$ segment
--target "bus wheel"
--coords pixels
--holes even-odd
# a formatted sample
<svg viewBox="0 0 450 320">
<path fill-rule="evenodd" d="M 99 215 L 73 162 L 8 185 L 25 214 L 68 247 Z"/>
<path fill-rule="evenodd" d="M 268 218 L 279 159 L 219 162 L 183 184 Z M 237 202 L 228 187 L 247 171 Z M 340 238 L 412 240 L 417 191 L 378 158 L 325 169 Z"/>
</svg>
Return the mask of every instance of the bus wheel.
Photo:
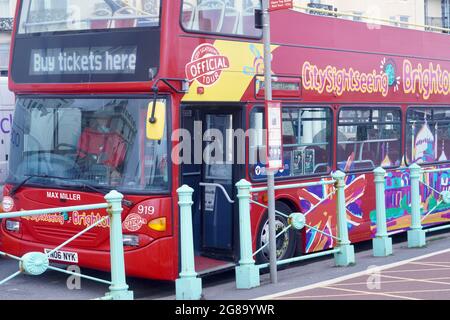
<svg viewBox="0 0 450 320">
<path fill-rule="evenodd" d="M 256 248 L 258 250 L 266 244 L 268 245 L 256 255 L 256 262 L 259 264 L 268 263 L 270 259 L 269 254 L 269 247 L 268 243 L 269 239 L 269 231 L 268 212 L 266 211 L 258 229 Z M 294 254 L 296 247 L 296 232 L 291 228 L 278 237 L 276 241 L 277 260 L 281 260 L 291 258 Z M 288 226 L 287 218 L 276 213 L 275 222 L 276 234 L 278 234 Z M 276 202 L 276 210 L 289 215 L 292 211 L 289 206 L 282 202 Z"/>
</svg>

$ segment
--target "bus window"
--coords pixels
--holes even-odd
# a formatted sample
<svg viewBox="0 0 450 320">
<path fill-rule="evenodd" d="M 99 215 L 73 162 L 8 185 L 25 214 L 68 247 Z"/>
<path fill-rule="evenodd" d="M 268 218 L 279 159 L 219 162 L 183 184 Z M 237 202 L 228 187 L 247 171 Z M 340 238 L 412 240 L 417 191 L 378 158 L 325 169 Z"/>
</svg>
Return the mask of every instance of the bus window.
<svg viewBox="0 0 450 320">
<path fill-rule="evenodd" d="M 255 9 L 259 9 L 261 5 L 260 0 L 243 0 L 239 1 L 227 0 L 184 0 L 183 3 L 181 17 L 181 24 L 185 30 L 219 34 L 234 35 L 253 37 L 261 37 L 261 30 L 255 28 L 254 24 L 255 22 Z"/>
<path fill-rule="evenodd" d="M 337 155 L 338 169 L 345 171 L 369 170 L 379 166 L 388 167 L 400 166 L 401 161 L 401 116 L 400 109 L 384 108 L 345 108 L 340 111 L 338 123 L 338 136 Z"/>
<path fill-rule="evenodd" d="M 406 158 L 408 164 L 414 163 L 423 164 L 428 163 L 447 162 L 450 151 L 450 108 L 444 108 L 434 107 L 432 108 L 410 108 L 407 113 L 406 136 Z"/>
<path fill-rule="evenodd" d="M 249 162 L 251 170 L 250 171 L 258 178 L 262 173 L 261 168 L 265 166 L 266 148 L 266 143 L 265 120 L 264 113 L 262 108 L 255 108 L 252 112 L 250 116 L 249 144 Z"/>
<path fill-rule="evenodd" d="M 284 169 L 277 173 L 275 177 L 295 177 L 308 176 L 318 174 L 325 174 L 331 170 L 331 143 L 332 121 L 331 112 L 328 108 L 292 107 L 284 107 L 282 112 L 283 130 L 283 147 Z M 250 138 L 250 161 L 255 161 L 255 163 L 250 162 L 252 168 L 251 172 L 254 179 L 259 179 L 265 176 L 264 162 L 265 156 L 265 133 L 262 129 L 264 126 L 264 118 L 262 109 L 257 109 L 251 113 L 250 123 L 251 127 Z"/>
<path fill-rule="evenodd" d="M 21 8 L 19 31 L 20 34 L 27 34 L 43 32 L 67 31 L 82 30 L 131 28 L 138 27 L 158 27 L 160 18 L 160 0 L 48 0 L 23 0 Z"/>
<path fill-rule="evenodd" d="M 109 189 L 115 189 L 130 193 L 137 192 L 156 193 L 167 192 L 169 179 L 167 151 L 167 125 L 159 141 L 147 139 L 146 123 L 149 99 L 119 99 L 35 98 L 24 98 L 20 97 L 17 102 L 16 115 L 13 130 L 18 137 L 11 147 L 11 167 L 9 181 L 15 183 L 31 175 L 39 176 L 32 182 L 44 185 L 49 183 L 48 179 L 57 179 L 53 182 L 61 187 L 81 187 L 86 184 Z M 165 104 L 166 100 L 158 100 L 158 103 Z"/>
</svg>

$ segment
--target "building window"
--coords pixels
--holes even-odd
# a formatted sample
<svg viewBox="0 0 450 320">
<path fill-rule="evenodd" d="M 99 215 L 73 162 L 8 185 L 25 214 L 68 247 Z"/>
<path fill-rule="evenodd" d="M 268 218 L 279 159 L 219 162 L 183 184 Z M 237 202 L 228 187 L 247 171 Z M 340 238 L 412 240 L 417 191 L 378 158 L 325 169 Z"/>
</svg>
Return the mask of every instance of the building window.
<svg viewBox="0 0 450 320">
<path fill-rule="evenodd" d="M 391 25 L 395 26 L 399 26 L 397 19 L 397 17 L 395 16 L 390 16 L 389 19 L 391 21 Z"/>
<path fill-rule="evenodd" d="M 339 112 L 338 127 L 337 164 L 338 169 L 345 171 L 371 170 L 378 166 L 389 167 L 395 167 L 400 165 L 401 161 L 401 116 L 400 109 L 386 108 L 377 108 L 366 107 L 362 108 L 344 108 Z"/>
<path fill-rule="evenodd" d="M 9 45 L 7 44 L 0 44 L 0 72 L 4 72 L 8 69 L 9 61 Z"/>
<path fill-rule="evenodd" d="M 182 8 L 181 21 L 184 30 L 210 33 L 256 37 L 261 37 L 261 30 L 255 28 L 255 10 L 261 8 L 261 2 L 256 0 L 235 1 L 229 0 L 225 1 L 217 0 L 184 0 Z"/>
<path fill-rule="evenodd" d="M 10 12 L 9 0 L 0 0 L 0 18 L 9 18 L 11 17 Z"/>
<path fill-rule="evenodd" d="M 331 110 L 327 108 L 311 107 L 304 106 L 300 107 L 283 107 L 282 113 L 283 129 L 283 152 L 284 168 L 276 174 L 276 177 L 282 178 L 307 176 L 325 174 L 331 170 L 331 163 L 332 145 L 331 141 L 332 127 L 332 117 Z M 250 122 L 251 129 L 249 139 L 250 153 L 249 151 L 250 173 L 253 179 L 261 179 L 266 178 L 265 169 L 265 131 L 264 112 L 262 108 L 257 108 L 251 113 Z"/>
<path fill-rule="evenodd" d="M 358 22 L 362 21 L 362 18 L 363 12 L 358 11 L 354 11 L 353 14 L 355 16 L 351 17 L 353 18 L 353 21 L 358 21 Z"/>
<path fill-rule="evenodd" d="M 399 16 L 400 26 L 404 28 L 408 28 L 409 18 L 409 16 L 401 15 Z"/>
</svg>

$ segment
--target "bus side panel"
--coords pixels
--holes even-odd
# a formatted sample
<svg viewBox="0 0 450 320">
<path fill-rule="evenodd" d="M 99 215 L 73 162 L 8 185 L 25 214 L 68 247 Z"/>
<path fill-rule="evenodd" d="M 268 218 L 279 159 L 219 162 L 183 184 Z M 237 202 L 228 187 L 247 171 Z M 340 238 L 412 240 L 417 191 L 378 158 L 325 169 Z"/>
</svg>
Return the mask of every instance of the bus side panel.
<svg viewBox="0 0 450 320">
<path fill-rule="evenodd" d="M 275 193 L 277 201 L 287 201 L 290 203 L 295 200 L 295 211 L 300 211 L 306 215 L 306 224 L 314 228 L 306 228 L 300 234 L 304 236 L 303 247 L 303 252 L 310 253 L 324 250 L 332 248 L 337 245 L 337 240 L 332 237 L 337 237 L 337 225 L 336 196 L 332 194 L 334 190 L 334 186 L 316 186 L 314 187 L 290 189 Z M 349 231 L 349 237 L 352 242 L 357 242 L 371 239 L 370 214 L 375 209 L 375 192 L 373 184 L 373 174 L 351 174 L 346 177 L 346 184 L 345 191 L 347 207 L 347 215 Z M 251 209 L 253 240 L 254 250 L 256 247 L 256 238 L 259 227 L 263 222 L 262 219 L 265 209 L 253 204 Z M 265 194 L 261 193 L 257 197 L 257 201 L 263 204 L 267 205 L 264 201 L 266 198 Z M 308 180 L 309 182 L 318 180 Z"/>
<path fill-rule="evenodd" d="M 408 229 L 411 224 L 411 205 L 410 177 L 408 168 L 400 170 L 387 171 L 386 182 L 386 211 L 388 231 L 391 232 L 399 231 Z M 440 200 L 440 195 L 434 190 L 444 191 L 448 191 L 450 188 L 449 172 L 442 172 L 440 173 L 432 173 L 424 174 L 420 189 L 422 207 L 423 225 L 425 226 L 450 222 L 450 205 L 443 203 L 438 206 L 437 205 Z M 374 209 L 370 214 L 372 225 L 372 233 L 376 234 L 376 212 Z M 425 167 L 422 169 L 439 168 L 444 168 L 449 166 L 447 165 L 441 166 Z"/>
</svg>

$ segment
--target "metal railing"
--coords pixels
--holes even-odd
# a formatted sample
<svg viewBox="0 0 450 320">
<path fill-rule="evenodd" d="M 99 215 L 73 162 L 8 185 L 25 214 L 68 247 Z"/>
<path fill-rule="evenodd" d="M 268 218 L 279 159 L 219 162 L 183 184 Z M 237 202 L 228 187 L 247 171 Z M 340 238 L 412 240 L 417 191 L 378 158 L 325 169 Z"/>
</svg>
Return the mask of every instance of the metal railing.
<svg viewBox="0 0 450 320">
<path fill-rule="evenodd" d="M 374 170 L 374 179 L 376 190 L 376 234 L 373 240 L 373 255 L 376 257 L 383 257 L 391 255 L 393 252 L 392 244 L 392 240 L 389 236 L 387 230 L 386 206 L 385 201 L 385 180 L 386 172 L 383 168 L 379 167 Z"/>
<path fill-rule="evenodd" d="M 118 192 L 113 190 L 105 196 L 106 203 L 101 203 L 88 205 L 64 207 L 5 213 L 0 214 L 1 219 L 21 218 L 22 217 L 55 214 L 66 214 L 70 212 L 98 209 L 106 209 L 108 215 L 78 233 L 60 245 L 48 252 L 29 252 L 20 257 L 4 252 L 0 252 L 0 255 L 14 259 L 19 261 L 19 270 L 6 278 L 0 281 L 1 285 L 21 274 L 37 276 L 44 274 L 47 270 L 51 270 L 76 276 L 101 283 L 110 285 L 109 290 L 101 300 L 133 300 L 133 291 L 128 290 L 128 286 L 126 283 L 121 215 L 122 211 L 122 203 L 123 195 Z M 111 281 L 105 280 L 73 272 L 49 265 L 52 254 L 63 248 L 73 241 L 93 228 L 106 221 L 108 218 L 110 221 L 110 248 L 111 270 Z"/>
<path fill-rule="evenodd" d="M 422 169 L 418 164 L 413 164 L 407 168 L 396 169 L 399 170 L 408 170 L 410 181 L 410 207 L 411 221 L 409 229 L 407 233 L 409 248 L 419 248 L 426 245 L 426 234 L 435 231 L 450 229 L 450 225 L 445 225 L 423 229 L 423 222 L 433 213 L 443 205 L 450 205 L 450 191 L 444 190 L 438 190 L 421 179 L 424 175 L 436 173 L 450 172 L 450 168 L 426 169 Z M 373 246 L 374 256 L 386 256 L 392 253 L 392 242 L 387 231 L 387 224 L 385 195 L 386 171 L 381 168 L 377 168 L 374 172 L 375 177 L 377 205 L 376 208 L 376 217 L 377 231 L 375 239 L 373 241 Z M 438 195 L 438 202 L 425 212 L 422 212 L 421 184 L 424 186 L 423 191 L 426 187 Z"/>
<path fill-rule="evenodd" d="M 279 214 L 288 218 L 289 224 L 277 237 L 292 228 L 299 230 L 307 227 L 331 237 L 337 241 L 338 245 L 333 249 L 326 251 L 277 261 L 277 266 L 289 263 L 334 254 L 335 266 L 347 266 L 355 263 L 355 257 L 354 248 L 349 241 L 347 213 L 345 198 L 345 173 L 338 171 L 333 174 L 331 179 L 315 182 L 284 185 L 275 186 L 275 190 L 302 188 L 331 185 L 335 186 L 335 190 L 327 195 L 318 203 L 311 208 L 308 212 L 315 209 L 326 200 L 336 195 L 337 209 L 337 223 L 338 235 L 328 234 L 306 223 L 305 214 L 299 213 L 293 213 L 289 215 L 276 211 Z M 253 253 L 250 211 L 250 203 L 255 204 L 267 209 L 265 205 L 251 199 L 251 192 L 266 192 L 268 187 L 252 188 L 251 183 L 245 180 L 241 180 L 236 184 L 239 206 L 240 261 L 235 269 L 236 277 L 236 285 L 238 289 L 249 289 L 260 285 L 260 270 L 268 266 L 268 264 L 255 265 L 254 256 L 266 247 L 264 245 Z M 187 185 L 183 185 L 177 191 L 179 199 L 180 215 L 180 241 L 181 271 L 176 282 L 176 299 L 183 300 L 197 300 L 202 298 L 202 282 L 195 270 L 195 261 L 193 239 L 192 212 L 192 197 L 194 190 Z"/>
<path fill-rule="evenodd" d="M 334 249 L 322 252 L 280 260 L 277 261 L 277 266 L 327 255 L 334 255 L 335 263 L 336 266 L 348 266 L 355 263 L 355 257 L 354 248 L 349 241 L 348 228 L 347 211 L 345 199 L 345 173 L 338 171 L 332 175 L 333 180 L 323 180 L 315 182 L 283 185 L 275 186 L 276 190 L 305 188 L 315 186 L 335 185 L 335 190 L 329 194 L 315 205 L 310 208 L 307 213 L 293 213 L 289 215 L 276 211 L 276 213 L 287 218 L 290 224 L 275 236 L 278 237 L 292 228 L 300 230 L 306 227 L 324 234 L 337 240 L 338 244 Z M 251 183 L 245 180 L 242 180 L 236 184 L 238 190 L 239 208 L 240 252 L 240 258 L 239 263 L 235 270 L 236 272 L 236 287 L 239 289 L 249 289 L 260 285 L 260 270 L 268 266 L 268 263 L 257 265 L 255 263 L 254 256 L 268 244 L 268 242 L 254 253 L 252 247 L 250 203 L 266 208 L 268 207 L 251 199 L 251 192 L 263 192 L 267 191 L 267 187 L 257 188 L 252 188 Z M 305 215 L 315 209 L 334 194 L 336 194 L 337 224 L 338 233 L 337 237 L 332 234 L 328 234 L 311 226 L 306 223 Z M 277 239 L 269 239 L 269 241 L 274 241 Z"/>
<path fill-rule="evenodd" d="M 331 178 L 315 182 L 282 185 L 276 186 L 274 190 L 297 189 L 318 186 L 334 186 L 334 190 L 326 195 L 305 213 L 293 213 L 289 215 L 276 210 L 276 213 L 288 219 L 289 225 L 276 235 L 277 238 L 292 228 L 298 230 L 308 227 L 310 229 L 337 240 L 337 246 L 330 250 L 276 261 L 278 266 L 290 263 L 333 254 L 336 266 L 348 266 L 355 263 L 354 247 L 349 240 L 347 212 L 345 193 L 345 176 L 344 172 L 336 171 Z M 411 204 L 411 225 L 408 234 L 408 247 L 423 247 L 426 243 L 425 233 L 446 229 L 450 229 L 450 225 L 439 226 L 423 230 L 422 222 L 442 204 L 450 205 L 450 191 L 439 191 L 420 179 L 423 174 L 450 172 L 450 168 L 422 170 L 416 163 L 407 168 L 396 169 L 410 171 Z M 240 260 L 235 269 L 236 277 L 236 288 L 241 289 L 250 289 L 260 285 L 260 270 L 267 267 L 268 263 L 256 265 L 254 256 L 265 249 L 266 244 L 253 253 L 250 208 L 252 204 L 268 209 L 267 206 L 252 199 L 252 193 L 267 191 L 268 187 L 260 187 L 252 188 L 252 184 L 244 179 L 236 183 L 239 212 Z M 202 296 L 202 282 L 195 271 L 192 224 L 192 199 L 193 189 L 185 185 L 177 190 L 179 196 L 180 214 L 180 228 L 181 262 L 182 270 L 176 283 L 177 299 L 199 300 Z M 392 241 L 388 232 L 386 212 L 386 171 L 380 167 L 374 170 L 374 179 L 376 190 L 376 232 L 373 242 L 373 256 L 384 257 L 393 254 Z M 337 237 L 322 231 L 306 223 L 305 216 L 314 210 L 336 194 Z M 420 187 L 421 183 L 435 192 L 439 194 L 439 201 L 427 213 L 421 214 L 421 200 Z"/>
<path fill-rule="evenodd" d="M 195 271 L 195 261 L 193 239 L 192 210 L 192 196 L 194 191 L 190 186 L 184 185 L 177 190 L 179 199 L 180 215 L 180 238 L 181 270 L 179 277 L 176 281 L 176 300 L 199 300 L 202 295 L 202 282 Z"/>
</svg>

